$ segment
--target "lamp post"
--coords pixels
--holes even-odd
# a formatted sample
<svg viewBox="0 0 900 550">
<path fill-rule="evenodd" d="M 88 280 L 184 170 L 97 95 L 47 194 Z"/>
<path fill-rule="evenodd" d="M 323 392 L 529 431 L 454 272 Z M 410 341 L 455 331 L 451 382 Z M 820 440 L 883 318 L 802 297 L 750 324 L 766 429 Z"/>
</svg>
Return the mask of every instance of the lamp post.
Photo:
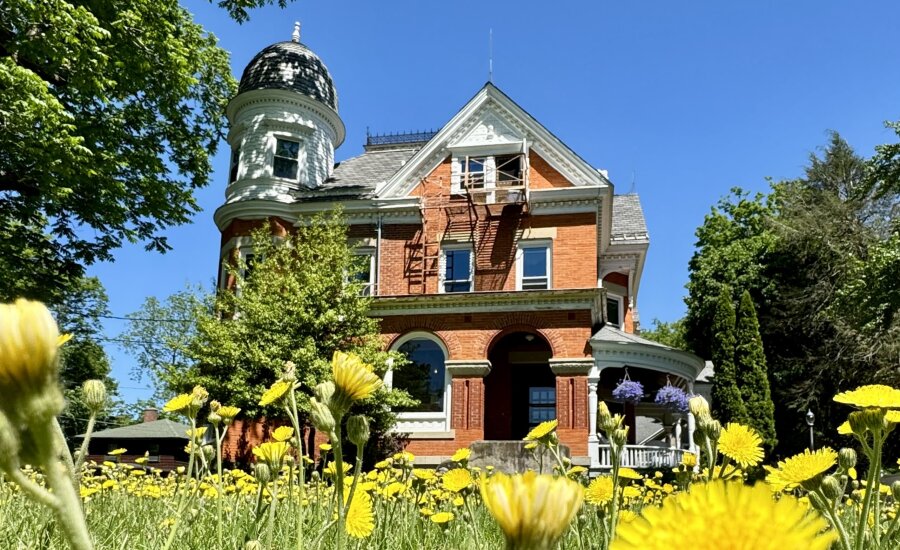
<svg viewBox="0 0 900 550">
<path fill-rule="evenodd" d="M 810 450 L 814 450 L 814 434 L 813 430 L 815 419 L 814 413 L 810 410 L 808 410 L 805 416 L 807 425 L 809 426 Z"/>
</svg>

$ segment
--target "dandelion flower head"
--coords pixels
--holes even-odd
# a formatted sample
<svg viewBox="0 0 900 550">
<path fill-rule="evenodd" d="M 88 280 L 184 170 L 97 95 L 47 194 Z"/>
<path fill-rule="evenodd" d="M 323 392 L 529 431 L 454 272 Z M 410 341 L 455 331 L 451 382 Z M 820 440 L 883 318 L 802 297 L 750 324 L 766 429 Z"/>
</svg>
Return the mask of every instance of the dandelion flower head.
<svg viewBox="0 0 900 550">
<path fill-rule="evenodd" d="M 718 443 L 718 451 L 737 463 L 743 468 L 750 466 L 755 466 L 763 460 L 764 455 L 762 447 L 762 440 L 755 430 L 742 424 L 734 423 L 728 423 L 721 433 Z"/>
<path fill-rule="evenodd" d="M 860 408 L 900 409 L 900 390 L 884 385 L 870 385 L 862 386 L 854 390 L 839 393 L 833 398 L 835 402 L 849 405 Z"/>
<path fill-rule="evenodd" d="M 442 477 L 442 484 L 445 490 L 457 493 L 469 487 L 473 481 L 471 474 L 467 469 L 461 468 L 456 468 L 445 473 Z"/>
</svg>

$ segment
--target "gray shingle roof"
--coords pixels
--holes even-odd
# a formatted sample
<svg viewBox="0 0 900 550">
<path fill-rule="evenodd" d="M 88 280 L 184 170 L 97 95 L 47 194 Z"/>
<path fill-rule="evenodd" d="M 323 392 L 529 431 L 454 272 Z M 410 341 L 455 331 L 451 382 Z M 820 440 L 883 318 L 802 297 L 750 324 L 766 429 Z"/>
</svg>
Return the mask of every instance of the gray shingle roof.
<svg viewBox="0 0 900 550">
<path fill-rule="evenodd" d="M 611 238 L 613 242 L 644 241 L 649 241 L 649 236 L 639 198 L 637 194 L 626 194 L 613 196 L 612 217 L 612 231 Z"/>
<path fill-rule="evenodd" d="M 179 439 L 188 440 L 186 432 L 191 427 L 183 424 L 166 419 L 148 422 L 144 422 L 129 426 L 121 427 L 98 431 L 93 433 L 92 439 Z"/>
<path fill-rule="evenodd" d="M 591 337 L 591 341 L 603 341 L 621 343 L 632 343 L 643 344 L 668 349 L 674 349 L 657 342 L 647 339 L 641 337 L 631 333 L 627 333 L 611 325 L 607 324 L 601 328 Z"/>
<path fill-rule="evenodd" d="M 362 187 L 373 190 L 377 184 L 386 181 L 392 176 L 414 155 L 418 148 L 403 148 L 399 149 L 376 150 L 369 151 L 336 164 L 333 174 L 325 183 L 324 188 L 328 189 L 342 187 Z"/>
</svg>

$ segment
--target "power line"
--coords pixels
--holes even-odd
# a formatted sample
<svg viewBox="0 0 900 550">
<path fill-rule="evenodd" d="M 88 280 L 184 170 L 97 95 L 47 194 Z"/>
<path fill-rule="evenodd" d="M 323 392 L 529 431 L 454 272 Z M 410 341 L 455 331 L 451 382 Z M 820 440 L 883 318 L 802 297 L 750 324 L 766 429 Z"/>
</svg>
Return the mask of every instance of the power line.
<svg viewBox="0 0 900 550">
<path fill-rule="evenodd" d="M 154 322 L 190 323 L 193 320 L 187 319 L 161 318 L 130 317 L 109 315 L 98 315 L 98 317 L 106 319 L 121 320 L 131 321 Z"/>
</svg>

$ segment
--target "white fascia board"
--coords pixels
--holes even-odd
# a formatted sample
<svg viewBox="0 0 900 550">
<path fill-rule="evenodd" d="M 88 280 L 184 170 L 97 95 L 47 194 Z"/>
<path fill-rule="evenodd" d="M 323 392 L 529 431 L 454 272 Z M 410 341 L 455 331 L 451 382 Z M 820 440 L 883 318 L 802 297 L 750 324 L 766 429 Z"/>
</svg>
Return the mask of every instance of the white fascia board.
<svg viewBox="0 0 900 550">
<path fill-rule="evenodd" d="M 700 357 L 688 352 L 671 348 L 667 348 L 634 342 L 611 342 L 590 340 L 590 343 L 595 360 L 601 368 L 626 365 L 639 368 L 643 368 L 677 375 L 693 382 L 701 373 L 705 365 L 704 361 Z"/>
<path fill-rule="evenodd" d="M 585 161 L 493 84 L 487 83 L 451 120 L 388 181 L 376 188 L 376 195 L 385 197 L 403 192 L 408 180 L 421 169 L 423 164 L 442 151 L 448 151 L 447 142 L 486 102 L 492 101 L 501 109 L 524 126 L 530 135 L 529 144 L 542 157 L 576 186 L 611 186 L 610 181 Z M 433 160 L 427 168 L 432 170 L 447 156 L 442 154 L 436 164 Z"/>
<path fill-rule="evenodd" d="M 220 231 L 226 229 L 230 222 L 236 219 L 266 219 L 270 217 L 279 217 L 291 222 L 296 222 L 297 217 L 293 205 L 277 201 L 259 200 L 250 200 L 230 203 L 219 207 L 215 212 L 213 216 L 214 221 Z"/>
</svg>

